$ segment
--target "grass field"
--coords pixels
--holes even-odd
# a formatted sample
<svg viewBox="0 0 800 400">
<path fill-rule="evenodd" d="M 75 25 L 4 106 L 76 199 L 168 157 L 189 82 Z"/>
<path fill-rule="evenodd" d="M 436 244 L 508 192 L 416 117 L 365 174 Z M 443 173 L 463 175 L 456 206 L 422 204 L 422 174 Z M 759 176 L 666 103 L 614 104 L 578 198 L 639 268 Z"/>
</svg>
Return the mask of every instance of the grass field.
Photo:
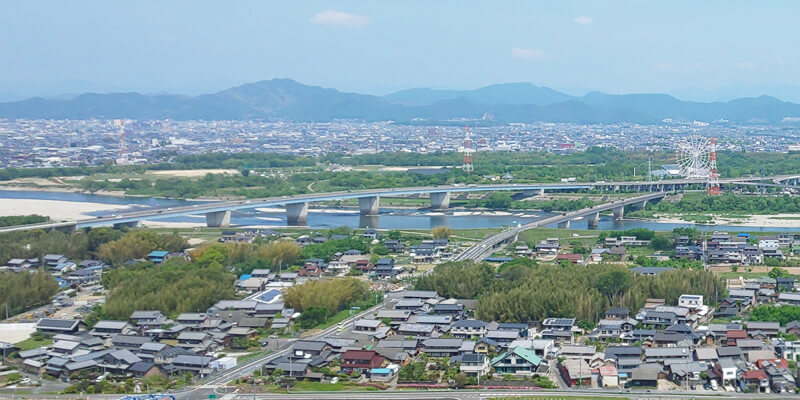
<svg viewBox="0 0 800 400">
<path fill-rule="evenodd" d="M 50 339 L 37 340 L 32 337 L 21 342 L 14 344 L 22 350 L 29 350 L 44 346 L 48 346 L 54 342 Z"/>
</svg>

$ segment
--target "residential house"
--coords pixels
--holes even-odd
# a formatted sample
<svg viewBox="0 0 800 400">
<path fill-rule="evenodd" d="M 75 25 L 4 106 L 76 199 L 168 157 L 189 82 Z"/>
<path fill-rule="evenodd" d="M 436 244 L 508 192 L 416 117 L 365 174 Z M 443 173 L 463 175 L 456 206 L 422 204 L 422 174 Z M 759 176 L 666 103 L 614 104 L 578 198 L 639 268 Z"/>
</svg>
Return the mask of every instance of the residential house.
<svg viewBox="0 0 800 400">
<path fill-rule="evenodd" d="M 344 373 L 358 372 L 363 373 L 374 368 L 378 368 L 381 367 L 385 358 L 373 350 L 346 350 L 341 357 L 341 368 Z"/>
<path fill-rule="evenodd" d="M 492 359 L 490 363 L 496 374 L 510 374 L 528 376 L 534 375 L 538 369 L 541 363 L 541 358 L 537 356 L 530 350 L 520 347 L 514 347 Z"/>
<path fill-rule="evenodd" d="M 490 372 L 490 359 L 484 354 L 468 353 L 461 356 L 460 360 L 459 371 L 470 377 L 476 377 L 486 375 Z"/>
</svg>

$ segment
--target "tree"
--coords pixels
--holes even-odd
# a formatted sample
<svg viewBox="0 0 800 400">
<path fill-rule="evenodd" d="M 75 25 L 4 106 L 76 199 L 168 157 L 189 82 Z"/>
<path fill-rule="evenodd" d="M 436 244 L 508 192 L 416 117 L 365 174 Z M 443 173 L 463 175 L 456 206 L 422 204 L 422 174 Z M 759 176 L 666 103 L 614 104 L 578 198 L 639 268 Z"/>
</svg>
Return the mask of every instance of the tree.
<svg viewBox="0 0 800 400">
<path fill-rule="evenodd" d="M 435 239 L 449 239 L 451 236 L 452 232 L 451 228 L 443 226 L 439 226 L 435 227 L 431 230 L 432 236 Z"/>
<path fill-rule="evenodd" d="M 772 278 L 782 278 L 789 277 L 790 275 L 787 271 L 782 268 L 778 267 L 774 267 L 768 272 L 768 276 Z"/>
<path fill-rule="evenodd" d="M 598 276 L 594 286 L 604 295 L 608 298 L 610 304 L 614 304 L 616 298 L 629 289 L 632 283 L 632 276 L 630 272 L 621 270 L 614 270 L 598 275 Z"/>
<path fill-rule="evenodd" d="M 672 242 L 668 239 L 662 236 L 656 236 L 651 239 L 650 247 L 655 250 L 663 251 L 672 249 Z"/>
<path fill-rule="evenodd" d="M 343 278 L 345 279 L 323 280 L 319 280 L 309 281 L 303 284 L 290 287 L 285 290 L 284 299 L 286 305 L 298 311 L 303 312 L 313 307 L 319 307 L 327 309 L 328 314 L 333 314 L 346 308 L 357 302 L 365 300 L 369 294 L 366 283 L 363 281 L 352 278 Z"/>
<path fill-rule="evenodd" d="M 507 209 L 511 206 L 512 200 L 511 195 L 507 193 L 493 192 L 486 196 L 483 202 L 484 207 L 488 208 L 499 209 Z"/>
<path fill-rule="evenodd" d="M 54 294 L 58 292 L 59 285 L 51 274 L 42 271 L 37 271 L 33 273 L 14 273 L 8 272 L 0 273 L 0 314 L 5 315 L 6 309 L 10 315 L 14 315 L 27 310 L 38 305 L 46 304 Z"/>
<path fill-rule="evenodd" d="M 301 247 L 295 243 L 286 241 L 275 241 L 259 248 L 259 256 L 267 260 L 268 263 L 274 267 L 280 267 L 295 264 L 299 259 L 301 255 Z"/>
<path fill-rule="evenodd" d="M 328 318 L 329 312 L 325 307 L 313 306 L 302 312 L 298 320 L 301 327 L 305 329 L 309 329 L 314 327 L 325 322 Z"/>
</svg>

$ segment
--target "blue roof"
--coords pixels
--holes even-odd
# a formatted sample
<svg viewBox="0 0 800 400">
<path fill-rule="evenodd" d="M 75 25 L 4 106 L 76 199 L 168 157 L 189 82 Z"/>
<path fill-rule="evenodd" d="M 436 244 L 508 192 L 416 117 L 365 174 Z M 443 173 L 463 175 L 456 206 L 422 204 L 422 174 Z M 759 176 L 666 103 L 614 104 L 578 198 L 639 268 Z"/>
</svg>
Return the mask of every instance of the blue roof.
<svg viewBox="0 0 800 400">
<path fill-rule="evenodd" d="M 167 256 L 170 253 L 167 251 L 152 251 L 152 252 L 148 254 L 148 257 L 162 258 Z"/>
<path fill-rule="evenodd" d="M 488 257 L 484 260 L 488 262 L 507 262 L 512 260 L 512 258 L 508 257 Z"/>
<path fill-rule="evenodd" d="M 740 233 L 736 236 L 741 237 L 750 237 L 750 234 L 746 233 Z"/>
<path fill-rule="evenodd" d="M 372 374 L 389 374 L 393 371 L 391 369 L 387 368 L 374 368 L 370 370 L 371 375 Z"/>
<path fill-rule="evenodd" d="M 277 296 L 281 294 L 281 291 L 277 289 L 270 289 L 259 296 L 259 300 L 266 302 L 270 302 L 272 300 Z"/>
</svg>

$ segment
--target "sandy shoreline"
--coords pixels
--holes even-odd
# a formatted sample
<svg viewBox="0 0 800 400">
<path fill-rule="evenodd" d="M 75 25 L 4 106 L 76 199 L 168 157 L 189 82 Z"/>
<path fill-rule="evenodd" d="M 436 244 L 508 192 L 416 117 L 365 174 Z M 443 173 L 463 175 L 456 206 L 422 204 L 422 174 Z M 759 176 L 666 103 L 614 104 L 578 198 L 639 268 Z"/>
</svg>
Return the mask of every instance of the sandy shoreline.
<svg viewBox="0 0 800 400">
<path fill-rule="evenodd" d="M 654 218 L 644 218 L 641 220 L 663 223 L 683 224 L 706 225 L 710 226 L 719 225 L 750 227 L 766 227 L 789 228 L 800 228 L 800 214 L 774 214 L 772 215 L 751 215 L 745 218 L 728 218 L 715 216 L 711 222 L 707 223 L 699 224 L 693 221 L 688 221 L 675 216 L 661 216 Z"/>
<path fill-rule="evenodd" d="M 47 216 L 54 220 L 74 220 L 92 218 L 90 212 L 128 209 L 129 205 L 82 202 L 51 200 L 21 199 L 0 199 L 0 216 L 5 216 L 26 215 L 35 214 Z"/>
</svg>

